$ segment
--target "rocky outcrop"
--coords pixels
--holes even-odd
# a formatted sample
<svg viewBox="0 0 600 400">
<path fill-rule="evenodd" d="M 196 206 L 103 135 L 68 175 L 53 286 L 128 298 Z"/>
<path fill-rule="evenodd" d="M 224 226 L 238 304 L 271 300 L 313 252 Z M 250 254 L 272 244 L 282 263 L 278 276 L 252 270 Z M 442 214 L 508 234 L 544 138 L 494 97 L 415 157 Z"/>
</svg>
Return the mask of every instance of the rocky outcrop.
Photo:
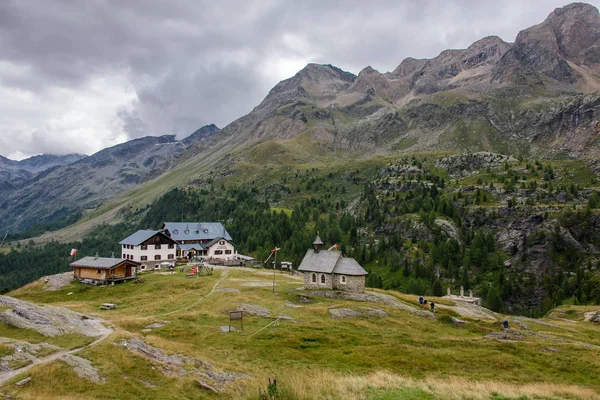
<svg viewBox="0 0 600 400">
<path fill-rule="evenodd" d="M 192 376 L 198 378 L 201 384 L 207 385 L 219 391 L 223 389 L 225 384 L 234 380 L 248 378 L 247 374 L 224 371 L 217 371 L 212 364 L 187 356 L 175 353 L 167 353 L 161 349 L 147 344 L 141 340 L 133 338 L 119 340 L 120 341 L 114 344 L 125 348 L 129 351 L 141 357 L 145 358 L 158 367 L 163 374 L 177 377 Z"/>
<path fill-rule="evenodd" d="M 600 37 L 600 16 L 596 7 L 582 3 L 574 3 L 553 11 L 544 22 L 522 31 L 518 34 L 514 44 L 506 54 L 494 68 L 494 81 L 510 81 L 514 83 L 541 83 L 536 75 L 540 74 L 561 83 L 572 85 L 578 82 L 578 74 L 569 64 L 569 62 L 587 66 L 597 73 L 600 60 L 600 49 L 597 44 Z"/>
<path fill-rule="evenodd" d="M 382 303 L 427 319 L 435 320 L 436 319 L 434 314 L 428 311 L 420 310 L 403 303 L 399 301 L 396 297 L 382 293 L 373 292 L 355 293 L 341 291 L 325 290 L 320 290 L 318 291 L 311 291 L 306 293 L 307 296 L 323 297 L 327 298 L 349 300 L 364 302 Z"/>
<path fill-rule="evenodd" d="M 0 321 L 19 328 L 28 329 L 32 329 L 46 336 L 52 337 L 70 333 L 79 334 L 92 337 L 96 337 L 105 335 L 111 332 L 110 328 L 105 327 L 100 319 L 59 307 L 47 305 L 42 306 L 7 296 L 0 296 L 0 306 L 10 308 L 0 313 Z"/>
<path fill-rule="evenodd" d="M 17 341 L 3 340 L 6 346 L 10 347 L 14 350 L 12 354 L 4 356 L 0 359 L 0 372 L 8 372 L 36 362 L 39 358 L 63 350 L 60 347 L 45 343 L 34 344 L 23 341 Z"/>
<path fill-rule="evenodd" d="M 388 314 L 384 311 L 380 309 L 376 308 L 368 307 L 359 307 L 361 311 L 357 311 L 349 308 L 331 308 L 328 310 L 330 314 L 332 319 L 358 318 L 367 318 L 371 317 L 382 318 L 387 318 Z"/>
<path fill-rule="evenodd" d="M 61 357 L 60 360 L 61 360 L 70 366 L 73 367 L 73 371 L 80 377 L 95 383 L 106 383 L 106 378 L 100 375 L 98 370 L 94 367 L 92 365 L 90 361 L 80 357 L 68 354 Z"/>
<path fill-rule="evenodd" d="M 242 311 L 248 315 L 258 316 L 268 318 L 271 316 L 270 310 L 264 307 L 256 305 L 247 304 L 243 303 L 235 310 Z"/>
<path fill-rule="evenodd" d="M 73 272 L 66 272 L 64 273 L 47 276 L 41 279 L 44 283 L 44 290 L 51 291 L 55 291 L 59 290 L 73 281 Z"/>
<path fill-rule="evenodd" d="M 469 172 L 478 172 L 487 168 L 498 168 L 509 162 L 512 163 L 518 161 L 510 156 L 488 152 L 477 152 L 468 154 L 458 155 L 440 158 L 435 161 L 435 166 L 442 169 L 446 170 L 451 174 L 457 176 L 462 176 Z"/>
</svg>

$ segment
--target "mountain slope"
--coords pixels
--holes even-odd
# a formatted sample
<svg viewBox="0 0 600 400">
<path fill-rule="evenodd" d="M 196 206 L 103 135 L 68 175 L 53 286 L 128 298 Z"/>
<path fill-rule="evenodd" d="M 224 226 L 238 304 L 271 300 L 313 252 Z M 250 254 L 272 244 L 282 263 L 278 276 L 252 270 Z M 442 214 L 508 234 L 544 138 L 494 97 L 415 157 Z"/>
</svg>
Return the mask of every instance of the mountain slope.
<svg viewBox="0 0 600 400">
<path fill-rule="evenodd" d="M 84 222 L 97 218 L 102 221 L 114 219 L 118 210 L 128 207 L 139 209 L 172 187 L 203 184 L 217 177 L 228 177 L 233 181 L 261 175 L 267 162 L 275 168 L 300 168 L 315 162 L 331 163 L 380 155 L 427 151 L 455 153 L 485 150 L 525 156 L 596 159 L 600 154 L 598 135 L 600 131 L 600 81 L 598 75 L 600 18 L 597 8 L 586 4 L 577 3 L 554 10 L 542 24 L 520 31 L 513 45 L 495 36 L 486 37 L 461 50 L 447 50 L 430 60 L 405 59 L 391 73 L 381 73 L 368 66 L 356 76 L 331 65 L 310 64 L 293 76 L 277 84 L 257 107 L 220 131 L 188 146 L 174 162 L 165 164 L 146 177 L 132 176 L 128 185 L 117 179 L 107 182 L 103 195 L 80 196 L 78 200 L 94 205 L 131 188 L 87 217 Z M 38 189 L 22 189 L 22 196 L 12 196 L 11 201 L 27 201 L 27 193 Z M 34 195 L 29 198 L 33 212 L 40 206 Z M 47 212 L 36 212 L 36 216 L 47 216 Z M 104 212 L 111 217 L 99 218 Z M 145 186 L 138 184 L 150 180 Z"/>
<path fill-rule="evenodd" d="M 67 165 L 71 164 L 88 156 L 77 154 L 69 154 L 62 156 L 43 154 L 24 159 L 20 161 L 16 161 L 0 156 L 0 191 L 6 191 L 15 189 L 24 185 L 37 173 L 41 172 L 53 167 Z"/>
<path fill-rule="evenodd" d="M 105 149 L 71 164 L 49 168 L 29 177 L 26 184 L 9 190 L 0 191 L 0 216 L 3 220 L 5 229 L 22 230 L 38 223 L 60 218 L 87 208 L 93 208 L 118 194 L 170 169 L 176 162 L 181 153 L 190 145 L 201 142 L 219 132 L 216 126 L 212 125 L 201 129 L 182 141 L 177 141 L 174 136 L 148 137 L 137 139 Z M 27 165 L 36 166 L 39 159 L 29 160 Z"/>
</svg>

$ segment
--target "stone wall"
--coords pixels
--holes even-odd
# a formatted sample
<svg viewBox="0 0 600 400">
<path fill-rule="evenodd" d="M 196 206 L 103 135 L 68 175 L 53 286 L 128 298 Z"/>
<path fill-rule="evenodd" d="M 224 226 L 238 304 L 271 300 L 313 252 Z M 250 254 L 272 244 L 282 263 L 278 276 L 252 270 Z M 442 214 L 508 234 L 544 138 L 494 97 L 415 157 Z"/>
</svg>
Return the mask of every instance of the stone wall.
<svg viewBox="0 0 600 400">
<path fill-rule="evenodd" d="M 347 291 L 360 293 L 364 291 L 365 285 L 365 276 L 354 276 L 344 275 L 346 278 L 346 283 L 341 283 L 342 275 L 334 274 L 328 274 L 305 272 L 304 275 L 304 285 L 305 289 L 330 289 Z M 312 275 L 316 274 L 317 283 L 312 282 Z M 321 277 L 325 275 L 325 284 L 321 283 Z"/>
<path fill-rule="evenodd" d="M 333 276 L 330 274 L 316 273 L 308 272 L 304 272 L 304 285 L 305 289 L 333 289 Z M 314 273 L 316 276 L 317 282 L 315 283 L 312 282 L 312 276 Z M 325 283 L 321 283 L 322 276 L 326 277 L 325 278 Z"/>
<path fill-rule="evenodd" d="M 333 277 L 333 289 L 360 293 L 364 291 L 365 285 L 365 276 L 360 276 L 338 275 L 336 273 Z M 345 283 L 342 283 L 342 276 L 345 276 Z"/>
</svg>

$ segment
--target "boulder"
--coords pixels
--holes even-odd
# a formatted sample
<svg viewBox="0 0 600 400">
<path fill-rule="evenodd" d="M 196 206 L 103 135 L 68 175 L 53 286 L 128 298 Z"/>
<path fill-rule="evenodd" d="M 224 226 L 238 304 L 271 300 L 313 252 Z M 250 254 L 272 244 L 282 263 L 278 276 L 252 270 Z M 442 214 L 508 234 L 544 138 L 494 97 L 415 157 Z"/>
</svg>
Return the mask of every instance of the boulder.
<svg viewBox="0 0 600 400">
<path fill-rule="evenodd" d="M 354 310 L 347 308 L 332 308 L 334 309 L 329 309 L 329 313 L 330 313 L 332 319 L 357 318 L 359 318 L 363 316 L 363 314 Z"/>
<path fill-rule="evenodd" d="M 265 317 L 267 318 L 271 316 L 270 312 L 267 308 L 260 306 L 243 303 L 235 310 L 238 311 L 242 311 L 245 313 L 244 314 L 256 316 Z"/>
<path fill-rule="evenodd" d="M 26 378 L 17 382 L 16 383 L 17 386 L 23 386 L 29 383 L 32 379 L 33 378 L 29 377 L 27 378 Z"/>
<path fill-rule="evenodd" d="M 463 320 L 461 320 L 455 317 L 451 317 L 450 316 L 451 320 L 456 327 L 460 327 L 464 326 L 467 322 Z"/>
</svg>

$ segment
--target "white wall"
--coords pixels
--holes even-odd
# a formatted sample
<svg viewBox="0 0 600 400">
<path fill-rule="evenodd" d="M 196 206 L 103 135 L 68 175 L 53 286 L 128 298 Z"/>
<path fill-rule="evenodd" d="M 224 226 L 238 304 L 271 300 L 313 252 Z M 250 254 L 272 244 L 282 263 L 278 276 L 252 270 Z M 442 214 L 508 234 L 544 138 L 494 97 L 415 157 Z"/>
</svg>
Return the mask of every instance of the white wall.
<svg viewBox="0 0 600 400">
<path fill-rule="evenodd" d="M 161 244 L 161 249 L 155 249 L 155 245 L 148 245 L 146 250 L 142 250 L 140 246 L 133 246 L 133 249 L 123 248 L 127 245 L 121 245 L 121 258 L 128 258 L 126 255 L 130 255 L 129 259 L 142 263 L 148 262 L 152 262 L 156 261 L 155 258 L 156 255 L 160 255 L 160 262 L 166 261 L 175 263 L 176 251 L 176 245 L 171 245 L 174 247 L 170 249 L 168 244 Z M 141 259 L 142 256 L 147 256 L 147 260 L 143 261 Z M 169 259 L 168 256 L 173 255 L 173 258 Z"/>
<path fill-rule="evenodd" d="M 234 259 L 236 254 L 233 244 L 224 239 L 217 242 L 211 246 L 208 250 L 206 257 L 213 258 L 217 258 L 225 260 L 229 260 Z M 221 252 L 221 255 L 216 253 Z M 229 254 L 225 253 L 229 252 Z"/>
</svg>

